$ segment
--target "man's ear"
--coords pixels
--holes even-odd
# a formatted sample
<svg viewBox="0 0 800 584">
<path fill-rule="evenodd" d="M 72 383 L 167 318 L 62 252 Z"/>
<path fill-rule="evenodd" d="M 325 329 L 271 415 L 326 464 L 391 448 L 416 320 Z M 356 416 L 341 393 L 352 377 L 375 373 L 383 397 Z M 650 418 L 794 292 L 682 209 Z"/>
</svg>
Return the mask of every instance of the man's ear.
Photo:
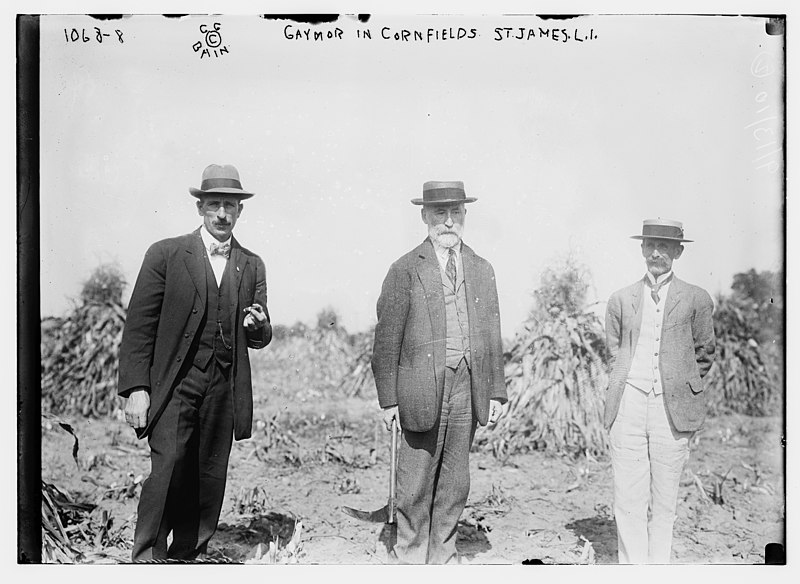
<svg viewBox="0 0 800 584">
<path fill-rule="evenodd" d="M 680 258 L 684 250 L 684 246 L 681 244 L 679 244 L 676 249 L 675 255 L 673 259 L 676 259 Z"/>
<path fill-rule="evenodd" d="M 198 211 L 198 214 L 202 216 L 203 214 L 202 208 L 203 206 L 203 201 L 201 200 L 197 200 L 196 203 Z"/>
<path fill-rule="evenodd" d="M 241 202 L 239 202 L 238 207 L 238 215 L 240 215 L 244 207 L 244 204 Z"/>
<path fill-rule="evenodd" d="M 422 208 L 421 206 L 420 212 L 422 221 L 427 225 L 428 223 L 426 216 L 424 205 Z"/>
</svg>

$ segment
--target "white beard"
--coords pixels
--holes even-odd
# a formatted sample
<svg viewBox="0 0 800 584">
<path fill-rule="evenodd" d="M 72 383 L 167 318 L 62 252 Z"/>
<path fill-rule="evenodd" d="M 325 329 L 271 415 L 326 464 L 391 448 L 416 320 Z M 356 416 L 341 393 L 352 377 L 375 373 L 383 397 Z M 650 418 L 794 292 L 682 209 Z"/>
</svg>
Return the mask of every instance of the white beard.
<svg viewBox="0 0 800 584">
<path fill-rule="evenodd" d="M 428 226 L 428 233 L 430 238 L 436 245 L 447 248 L 455 247 L 461 241 L 463 233 L 463 224 L 454 223 L 452 227 L 448 228 L 443 224 Z"/>
</svg>

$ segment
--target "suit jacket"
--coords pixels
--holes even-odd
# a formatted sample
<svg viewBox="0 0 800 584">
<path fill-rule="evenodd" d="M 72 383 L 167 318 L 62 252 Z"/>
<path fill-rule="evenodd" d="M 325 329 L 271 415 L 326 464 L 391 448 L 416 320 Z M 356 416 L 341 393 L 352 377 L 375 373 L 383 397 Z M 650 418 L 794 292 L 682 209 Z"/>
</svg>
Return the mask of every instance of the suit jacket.
<svg viewBox="0 0 800 584">
<path fill-rule="evenodd" d="M 664 401 L 671 420 L 678 431 L 695 431 L 701 427 L 706 413 L 703 379 L 711 367 L 715 351 L 715 341 L 712 317 L 713 303 L 708 293 L 699 287 L 687 283 L 673 276 L 666 299 L 658 359 L 662 377 Z M 606 428 L 610 428 L 617 414 L 639 336 L 642 318 L 641 304 L 643 296 L 649 301 L 649 291 L 644 291 L 645 281 L 641 280 L 614 293 L 608 302 L 606 316 L 607 345 L 611 356 L 609 385 L 605 405 L 604 420 Z"/>
<path fill-rule="evenodd" d="M 151 403 L 146 428 L 137 430 L 139 438 L 147 436 L 157 422 L 179 379 L 182 367 L 189 367 L 193 356 L 188 354 L 195 338 L 202 333 L 200 323 L 206 308 L 207 298 L 206 263 L 203 243 L 198 229 L 192 233 L 160 241 L 152 245 L 146 253 L 130 301 L 120 349 L 118 394 L 126 398 L 136 387 L 145 387 L 149 391 Z M 247 348 L 262 348 L 270 342 L 272 334 L 268 313 L 266 326 L 250 333 L 243 326 L 243 309 L 255 303 L 260 304 L 266 313 L 266 290 L 265 267 L 261 259 L 232 239 L 226 275 L 230 279 L 232 327 L 234 342 L 234 353 L 230 382 L 234 398 L 234 435 L 237 440 L 250 437 L 253 407 L 250 364 Z"/>
<path fill-rule="evenodd" d="M 446 319 L 443 287 L 439 264 L 431 240 L 427 240 L 394 263 L 385 278 L 377 305 L 378 322 L 376 326 L 372 366 L 381 408 L 398 405 L 401 426 L 409 431 L 424 432 L 434 427 L 440 415 L 444 386 L 446 342 Z M 488 423 L 489 399 L 507 401 L 504 375 L 498 299 L 493 269 L 489 262 L 477 256 L 471 248 L 462 243 L 462 259 L 468 311 L 471 367 L 471 391 L 473 412 L 481 425 Z"/>
</svg>

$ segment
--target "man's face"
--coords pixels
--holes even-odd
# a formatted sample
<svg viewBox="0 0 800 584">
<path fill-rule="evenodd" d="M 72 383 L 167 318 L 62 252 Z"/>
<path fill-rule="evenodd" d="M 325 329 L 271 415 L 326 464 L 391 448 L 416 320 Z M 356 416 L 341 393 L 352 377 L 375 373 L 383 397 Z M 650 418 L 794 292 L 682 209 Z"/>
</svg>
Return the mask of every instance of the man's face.
<svg viewBox="0 0 800 584">
<path fill-rule="evenodd" d="M 237 220 L 244 206 L 237 197 L 216 196 L 204 196 L 197 203 L 198 212 L 203 218 L 205 227 L 213 237 L 220 241 L 225 241 L 230 237 Z"/>
<path fill-rule="evenodd" d="M 680 257 L 684 248 L 680 243 L 672 240 L 653 238 L 646 238 L 641 243 L 642 254 L 646 261 L 648 271 L 655 277 L 660 276 L 670 271 L 674 260 Z"/>
<path fill-rule="evenodd" d="M 421 211 L 423 221 L 428 227 L 428 232 L 432 241 L 444 247 L 454 247 L 461 241 L 463 233 L 466 211 L 464 203 L 455 203 L 439 205 L 424 205 Z"/>
</svg>

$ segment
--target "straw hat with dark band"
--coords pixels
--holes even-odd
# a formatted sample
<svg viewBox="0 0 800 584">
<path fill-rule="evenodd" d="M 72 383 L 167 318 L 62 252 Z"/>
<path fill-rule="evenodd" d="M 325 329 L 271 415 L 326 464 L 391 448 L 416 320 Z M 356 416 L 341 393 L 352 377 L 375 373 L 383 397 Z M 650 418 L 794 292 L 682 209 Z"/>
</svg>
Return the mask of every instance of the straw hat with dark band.
<svg viewBox="0 0 800 584">
<path fill-rule="evenodd" d="M 684 234 L 682 222 L 662 219 L 656 219 L 644 220 L 642 228 L 642 234 L 631 236 L 632 239 L 644 240 L 645 239 L 662 239 L 683 242 L 692 242 L 693 240 L 684 239 Z"/>
<path fill-rule="evenodd" d="M 411 202 L 416 205 L 431 205 L 461 203 L 470 203 L 476 201 L 477 198 L 466 196 L 463 181 L 429 181 L 424 183 L 423 188 L 423 197 L 412 199 Z"/>
</svg>

